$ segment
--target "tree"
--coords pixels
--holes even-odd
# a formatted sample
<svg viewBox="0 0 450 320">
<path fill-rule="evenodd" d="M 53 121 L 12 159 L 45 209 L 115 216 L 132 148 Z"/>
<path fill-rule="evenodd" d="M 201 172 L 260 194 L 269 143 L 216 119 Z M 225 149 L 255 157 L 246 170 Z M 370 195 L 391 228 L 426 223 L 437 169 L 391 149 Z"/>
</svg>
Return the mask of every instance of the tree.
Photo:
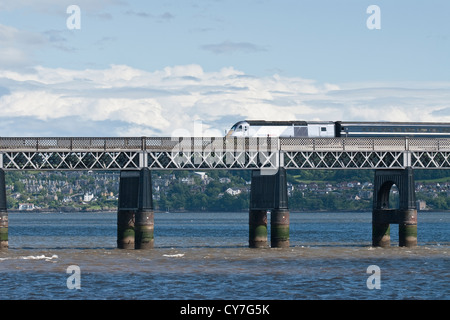
<svg viewBox="0 0 450 320">
<path fill-rule="evenodd" d="M 22 181 L 18 180 L 17 179 L 14 183 L 14 192 L 20 193 L 24 193 L 25 189 L 25 185 Z"/>
</svg>

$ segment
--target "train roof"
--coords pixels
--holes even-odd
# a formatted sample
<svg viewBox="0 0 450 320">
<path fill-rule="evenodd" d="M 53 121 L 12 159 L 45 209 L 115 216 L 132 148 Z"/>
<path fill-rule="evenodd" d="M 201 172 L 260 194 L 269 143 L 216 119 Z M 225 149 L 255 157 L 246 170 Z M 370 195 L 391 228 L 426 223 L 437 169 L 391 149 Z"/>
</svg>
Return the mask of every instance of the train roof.
<svg viewBox="0 0 450 320">
<path fill-rule="evenodd" d="M 249 125 L 254 126 L 293 126 L 291 125 L 305 126 L 309 123 L 305 121 L 276 121 L 256 120 L 245 120 Z"/>
<path fill-rule="evenodd" d="M 245 121 L 240 121 L 235 125 L 242 123 L 247 123 L 252 126 L 306 126 L 309 124 L 340 124 L 341 126 L 350 125 L 359 126 L 357 125 L 382 126 L 424 126 L 450 126 L 450 123 L 438 122 L 400 122 L 378 121 L 320 121 L 304 121 L 300 120 L 282 121 L 253 120 L 243 120 Z"/>
<path fill-rule="evenodd" d="M 347 121 L 339 121 L 339 122 L 342 126 L 347 125 L 360 125 L 381 126 L 387 126 L 385 125 L 394 126 L 409 126 L 413 125 L 420 126 L 424 125 L 429 126 L 450 126 L 450 123 L 438 122 L 386 122 L 382 121 L 376 122 L 369 122 Z"/>
</svg>

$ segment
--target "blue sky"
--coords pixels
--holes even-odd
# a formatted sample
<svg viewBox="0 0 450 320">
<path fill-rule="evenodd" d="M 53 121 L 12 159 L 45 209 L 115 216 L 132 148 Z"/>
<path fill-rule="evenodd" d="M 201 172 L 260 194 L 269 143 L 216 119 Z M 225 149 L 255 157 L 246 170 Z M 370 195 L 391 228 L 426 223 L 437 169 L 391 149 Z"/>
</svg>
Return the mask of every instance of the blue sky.
<svg viewBox="0 0 450 320">
<path fill-rule="evenodd" d="M 195 124 L 201 123 L 204 131 L 212 134 L 221 133 L 239 119 L 324 120 L 450 121 L 450 2 L 443 0 L 418 1 L 306 0 L 223 0 L 149 1 L 115 0 L 92 1 L 84 0 L 3 0 L 0 4 L 0 99 L 2 135 L 76 135 L 81 136 L 172 135 L 176 132 L 193 132 Z M 68 30 L 66 22 L 70 15 L 65 11 L 72 3 L 80 8 L 81 29 Z M 371 4 L 380 7 L 380 29 L 368 30 L 366 20 L 372 15 L 365 12 Z"/>
</svg>

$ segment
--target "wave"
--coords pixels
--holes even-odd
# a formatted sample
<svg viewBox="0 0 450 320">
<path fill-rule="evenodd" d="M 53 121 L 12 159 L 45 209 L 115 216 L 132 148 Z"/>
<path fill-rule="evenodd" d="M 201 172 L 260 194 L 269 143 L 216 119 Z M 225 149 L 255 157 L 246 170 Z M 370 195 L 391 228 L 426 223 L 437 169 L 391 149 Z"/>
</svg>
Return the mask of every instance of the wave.
<svg viewBox="0 0 450 320">
<path fill-rule="evenodd" d="M 58 256 L 56 255 L 48 256 L 42 255 L 32 256 L 33 255 L 29 256 L 11 257 L 0 258 L 0 261 L 9 260 L 41 260 L 50 261 L 53 259 L 58 259 Z"/>
</svg>

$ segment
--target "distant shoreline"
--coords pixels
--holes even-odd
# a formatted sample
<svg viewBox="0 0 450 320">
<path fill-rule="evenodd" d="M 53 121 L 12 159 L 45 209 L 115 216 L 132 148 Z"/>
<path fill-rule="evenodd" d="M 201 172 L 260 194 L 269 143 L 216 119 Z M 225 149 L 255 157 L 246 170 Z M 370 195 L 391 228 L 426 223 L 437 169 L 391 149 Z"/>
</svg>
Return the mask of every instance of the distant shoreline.
<svg viewBox="0 0 450 320">
<path fill-rule="evenodd" d="M 40 209 L 28 210 L 8 209 L 7 212 L 12 213 L 67 213 L 116 213 L 118 209 L 90 210 L 62 210 Z M 334 213 L 362 212 L 371 212 L 371 210 L 307 210 L 305 211 L 293 210 L 289 213 L 323 213 L 327 212 Z M 226 211 L 200 211 L 178 210 L 169 211 L 169 212 L 162 210 L 154 210 L 155 213 L 193 213 L 191 212 L 200 213 L 205 213 L 228 212 Z M 418 210 L 419 214 L 421 213 L 434 212 L 450 212 L 450 210 Z M 249 210 L 242 210 L 240 211 L 227 211 L 230 212 L 240 212 L 245 213 Z"/>
<path fill-rule="evenodd" d="M 8 209 L 7 212 L 12 213 L 88 213 L 109 212 L 117 212 L 117 209 L 113 210 L 112 209 L 96 210 L 62 210 L 42 209 L 24 210 L 12 209 Z"/>
</svg>

